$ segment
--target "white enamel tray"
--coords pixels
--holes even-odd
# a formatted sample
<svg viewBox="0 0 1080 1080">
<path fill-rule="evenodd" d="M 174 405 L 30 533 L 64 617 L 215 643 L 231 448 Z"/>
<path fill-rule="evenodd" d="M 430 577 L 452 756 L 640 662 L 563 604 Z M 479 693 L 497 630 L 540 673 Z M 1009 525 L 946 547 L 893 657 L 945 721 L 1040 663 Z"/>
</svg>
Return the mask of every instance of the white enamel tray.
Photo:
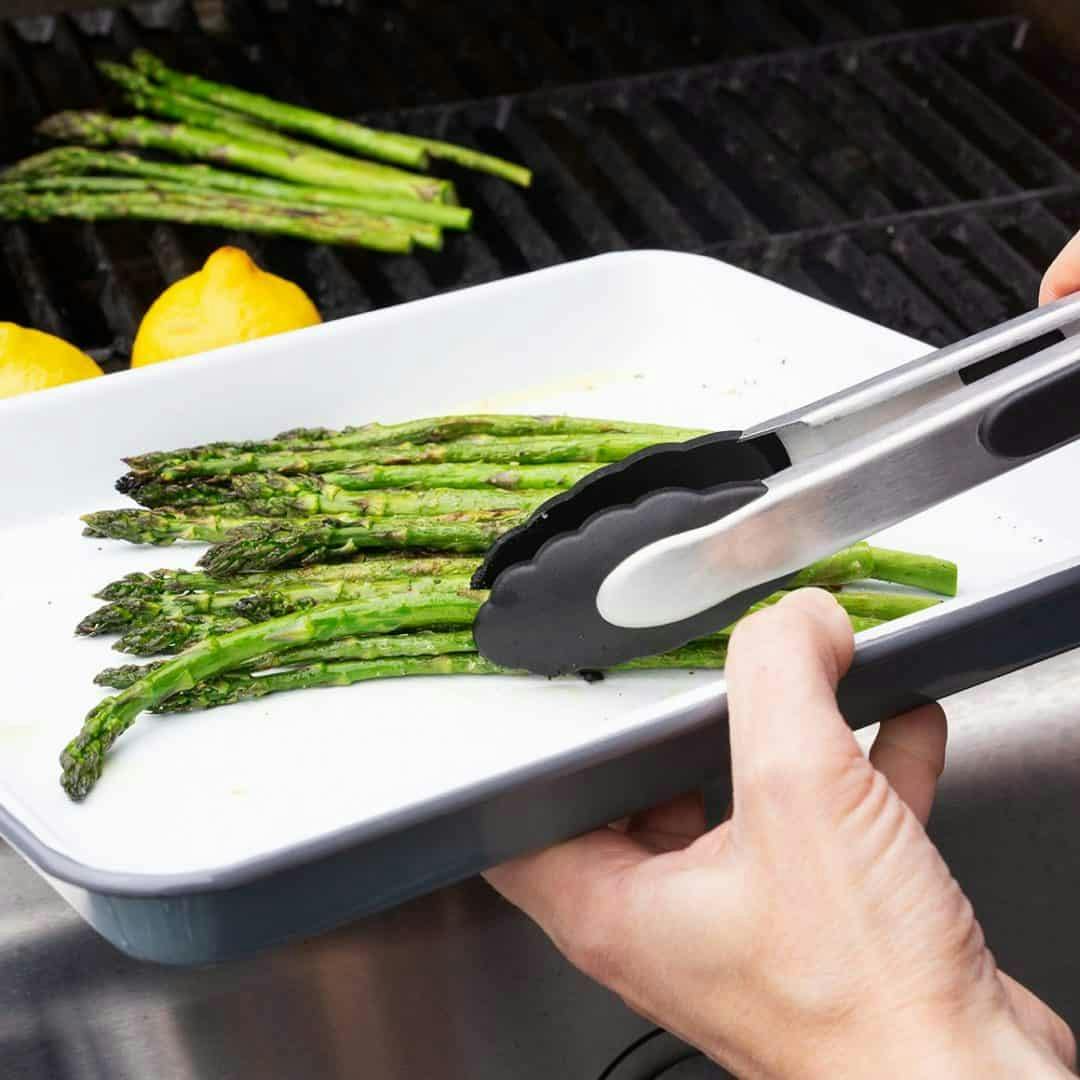
<svg viewBox="0 0 1080 1080">
<path fill-rule="evenodd" d="M 102 692 L 90 684 L 94 672 L 118 660 L 105 641 L 76 640 L 71 630 L 99 586 L 129 571 L 194 564 L 199 546 L 148 549 L 81 537 L 79 513 L 126 502 L 111 490 L 124 454 L 206 441 L 266 436 L 289 427 L 398 420 L 459 411 L 562 412 L 725 429 L 740 428 L 822 396 L 924 352 L 925 346 L 713 260 L 660 251 L 605 256 L 144 370 L 0 403 L 0 462 L 6 478 L 0 508 L 0 638 L 6 693 L 0 715 L 0 831 L 109 938 L 136 955 L 181 962 L 212 959 L 330 924 L 462 877 L 509 853 L 571 833 L 685 785 L 722 759 L 675 737 L 692 730 L 719 741 L 706 721 L 722 704 L 722 678 L 716 674 L 636 673 L 594 683 L 504 677 L 400 680 L 276 697 L 201 714 L 143 718 L 115 745 L 101 782 L 83 804 L 71 804 L 58 785 L 57 754 Z M 961 566 L 961 602 L 1072 556 L 1080 519 L 1076 500 L 1048 497 L 1073 488 L 1080 448 L 1072 446 L 889 532 L 884 541 L 957 559 Z"/>
</svg>

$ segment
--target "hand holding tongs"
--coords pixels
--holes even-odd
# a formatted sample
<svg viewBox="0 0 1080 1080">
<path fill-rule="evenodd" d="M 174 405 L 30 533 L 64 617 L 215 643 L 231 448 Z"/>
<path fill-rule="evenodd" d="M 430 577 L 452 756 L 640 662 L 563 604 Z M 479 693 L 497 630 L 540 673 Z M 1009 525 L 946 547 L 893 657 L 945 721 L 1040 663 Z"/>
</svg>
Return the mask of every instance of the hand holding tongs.
<svg viewBox="0 0 1080 1080">
<path fill-rule="evenodd" d="M 1080 436 L 1080 337 L 1068 336 L 1080 326 L 1080 296 L 1073 295 L 744 432 L 720 432 L 683 443 L 655 446 L 596 472 L 538 509 L 525 524 L 494 545 L 473 583 L 492 590 L 473 627 L 479 650 L 496 663 L 546 674 L 604 668 L 637 656 L 666 651 L 732 623 L 758 600 L 782 587 L 804 566 L 1070 442 Z M 1033 353 L 1030 347 L 1054 330 L 1066 337 Z"/>
</svg>

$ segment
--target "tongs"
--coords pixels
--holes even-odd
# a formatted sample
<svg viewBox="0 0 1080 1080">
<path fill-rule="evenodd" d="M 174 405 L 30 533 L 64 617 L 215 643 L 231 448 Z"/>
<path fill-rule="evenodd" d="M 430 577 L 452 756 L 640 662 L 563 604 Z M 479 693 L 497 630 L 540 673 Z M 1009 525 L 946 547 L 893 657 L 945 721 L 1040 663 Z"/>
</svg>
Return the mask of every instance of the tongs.
<svg viewBox="0 0 1080 1080">
<path fill-rule="evenodd" d="M 633 658 L 665 652 L 731 624 L 756 602 L 786 585 L 797 571 L 815 561 L 1063 446 L 1080 436 L 1080 336 L 1080 295 L 1043 307 L 748 430 L 716 432 L 683 443 L 657 445 L 595 472 L 542 506 L 492 547 L 472 584 L 491 591 L 473 626 L 479 652 L 498 664 L 548 675 L 603 669 Z"/>
</svg>

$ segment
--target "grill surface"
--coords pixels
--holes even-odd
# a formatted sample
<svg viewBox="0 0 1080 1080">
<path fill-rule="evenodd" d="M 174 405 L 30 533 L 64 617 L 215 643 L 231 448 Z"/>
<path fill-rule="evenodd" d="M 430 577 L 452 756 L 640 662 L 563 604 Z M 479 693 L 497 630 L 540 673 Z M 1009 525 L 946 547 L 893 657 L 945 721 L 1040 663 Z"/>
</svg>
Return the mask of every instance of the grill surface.
<svg viewBox="0 0 1080 1080">
<path fill-rule="evenodd" d="M 474 174 L 455 174 L 465 202 L 478 209 L 473 233 L 450 237 L 442 254 L 383 256 L 210 230 L 129 223 L 14 225 L 0 227 L 0 317 L 39 326 L 81 344 L 112 369 L 123 368 L 140 315 L 165 285 L 194 269 L 221 242 L 241 244 L 268 268 L 302 283 L 328 318 L 363 311 L 603 251 L 644 246 L 708 252 L 930 342 L 943 343 L 1030 306 L 1040 273 L 1080 221 L 1080 116 L 1052 90 L 1053 72 L 1028 44 L 1025 23 L 1011 18 L 925 27 L 916 7 L 820 0 L 733 5 L 612 4 L 607 12 L 534 3 L 387 6 L 344 4 L 159 0 L 130 11 L 97 11 L 0 23 L 0 162 L 32 150 L 32 123 L 58 108 L 101 106 L 110 100 L 92 62 L 145 44 L 179 66 L 372 122 L 464 141 L 528 162 L 537 175 L 529 192 Z"/>
</svg>

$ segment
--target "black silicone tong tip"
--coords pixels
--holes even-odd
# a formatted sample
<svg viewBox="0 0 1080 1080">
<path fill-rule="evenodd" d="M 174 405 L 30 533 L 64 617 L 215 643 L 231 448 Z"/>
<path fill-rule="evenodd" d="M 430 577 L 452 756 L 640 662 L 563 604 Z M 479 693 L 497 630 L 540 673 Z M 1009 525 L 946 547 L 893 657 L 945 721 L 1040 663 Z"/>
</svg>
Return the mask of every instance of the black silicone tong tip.
<svg viewBox="0 0 1080 1080">
<path fill-rule="evenodd" d="M 616 463 L 599 468 L 571 488 L 542 504 L 525 523 L 507 532 L 492 545 L 471 581 L 474 589 L 490 589 L 499 575 L 510 566 L 532 560 L 547 542 L 560 535 L 577 531 L 599 511 L 633 504 L 650 493 L 671 487 L 703 492 L 727 481 L 761 480 L 790 464 L 780 442 L 770 435 L 752 442 L 739 442 L 741 431 L 711 433 L 682 443 L 665 443 L 644 449 Z"/>
</svg>

